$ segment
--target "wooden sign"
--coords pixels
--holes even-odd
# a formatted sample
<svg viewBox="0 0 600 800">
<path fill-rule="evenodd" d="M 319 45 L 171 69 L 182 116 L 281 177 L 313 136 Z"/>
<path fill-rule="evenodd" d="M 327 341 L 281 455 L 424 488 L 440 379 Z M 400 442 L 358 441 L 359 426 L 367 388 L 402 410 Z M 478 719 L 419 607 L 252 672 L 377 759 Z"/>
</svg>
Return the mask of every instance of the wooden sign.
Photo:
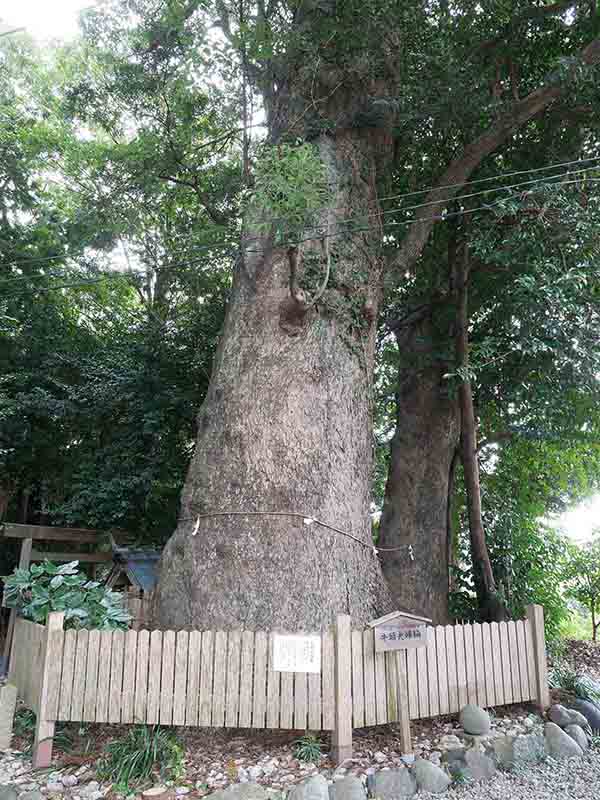
<svg viewBox="0 0 600 800">
<path fill-rule="evenodd" d="M 321 637 L 317 635 L 311 635 L 273 634 L 273 670 L 283 672 L 298 672 L 321 673 Z"/>
<path fill-rule="evenodd" d="M 394 612 L 369 623 L 370 627 L 374 628 L 375 642 L 375 648 L 376 652 L 424 647 L 428 644 L 428 631 L 427 624 L 432 620 L 403 612 Z"/>
</svg>

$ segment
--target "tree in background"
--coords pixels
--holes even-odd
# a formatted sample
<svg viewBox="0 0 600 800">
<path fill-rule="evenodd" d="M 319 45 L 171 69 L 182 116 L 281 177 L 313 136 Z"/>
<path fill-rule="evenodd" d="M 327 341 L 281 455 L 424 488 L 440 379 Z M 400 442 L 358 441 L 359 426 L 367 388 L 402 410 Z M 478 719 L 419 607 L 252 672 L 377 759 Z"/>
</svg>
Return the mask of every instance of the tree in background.
<svg viewBox="0 0 600 800">
<path fill-rule="evenodd" d="M 571 543 L 569 547 L 565 576 L 567 583 L 567 595 L 582 604 L 590 612 L 592 625 L 592 639 L 596 643 L 600 621 L 599 615 L 600 609 L 600 530 L 595 530 L 592 541 L 585 544 L 579 545 Z"/>
<path fill-rule="evenodd" d="M 129 529 L 140 541 L 162 544 L 176 520 L 181 483 L 193 447 L 195 409 L 206 391 L 229 284 L 230 251 L 222 245 L 240 181 L 228 137 L 218 167 L 206 168 L 213 154 L 201 152 L 193 166 L 209 182 L 223 181 L 228 193 L 220 193 L 220 217 L 215 222 L 197 197 L 206 188 L 179 183 L 173 160 L 185 147 L 194 148 L 194 126 L 211 125 L 203 90 L 196 106 L 197 89 L 180 79 L 181 64 L 163 76 L 163 84 L 117 80 L 115 57 L 101 71 L 97 51 L 68 48 L 43 57 L 23 38 L 3 40 L 2 135 L 6 151 L 1 235 L 3 376 L 0 398 L 1 473 L 9 478 L 3 493 L 5 507 L 19 520 Z M 160 114 L 157 94 L 172 79 L 170 118 Z M 116 256 L 122 271 L 111 268 Z"/>
</svg>

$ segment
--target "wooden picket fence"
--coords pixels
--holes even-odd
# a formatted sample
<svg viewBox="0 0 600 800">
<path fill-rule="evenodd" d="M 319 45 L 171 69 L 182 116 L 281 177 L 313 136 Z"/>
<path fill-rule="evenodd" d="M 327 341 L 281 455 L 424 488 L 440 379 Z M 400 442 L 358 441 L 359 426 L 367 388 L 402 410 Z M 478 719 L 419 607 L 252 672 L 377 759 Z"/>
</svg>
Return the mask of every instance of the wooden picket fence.
<svg viewBox="0 0 600 800">
<path fill-rule="evenodd" d="M 63 631 L 62 614 L 52 614 L 46 626 L 17 619 L 9 680 L 18 686 L 20 698 L 38 715 L 36 764 L 49 763 L 55 721 L 68 721 L 333 731 L 338 756 L 346 758 L 351 748 L 352 729 L 400 721 L 406 746 L 410 750 L 408 720 L 455 713 L 468 702 L 487 707 L 532 701 L 547 706 L 547 686 L 542 608 L 531 606 L 526 620 L 432 627 L 426 648 L 375 653 L 374 630 L 351 630 L 350 617 L 339 617 L 335 627 L 321 632 L 321 673 L 275 672 L 272 661 L 273 633 L 246 631 Z"/>
</svg>

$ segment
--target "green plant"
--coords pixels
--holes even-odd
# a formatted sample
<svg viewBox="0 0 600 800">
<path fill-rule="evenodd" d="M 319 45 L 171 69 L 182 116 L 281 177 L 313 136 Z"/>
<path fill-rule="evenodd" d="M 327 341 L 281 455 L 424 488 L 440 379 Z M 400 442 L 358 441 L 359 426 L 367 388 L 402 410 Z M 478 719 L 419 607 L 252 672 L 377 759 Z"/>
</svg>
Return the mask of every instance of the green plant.
<svg viewBox="0 0 600 800">
<path fill-rule="evenodd" d="M 22 747 L 23 752 L 27 754 L 31 753 L 35 731 L 36 723 L 36 714 L 32 710 L 24 708 L 20 708 L 15 714 L 13 726 L 14 735 L 24 740 Z M 72 734 L 72 726 L 68 723 L 58 723 L 54 738 L 54 745 L 56 749 L 65 752 L 73 750 L 74 738 Z M 84 729 L 80 729 L 81 734 Z"/>
<path fill-rule="evenodd" d="M 452 771 L 452 775 L 454 783 L 458 785 L 463 785 L 471 782 L 471 778 L 470 774 L 467 769 L 461 767 L 457 767 Z"/>
<path fill-rule="evenodd" d="M 550 688 L 563 690 L 571 693 L 582 699 L 596 703 L 600 703 L 600 685 L 587 676 L 579 673 L 567 664 L 562 663 L 555 666 L 549 672 L 548 679 Z"/>
<path fill-rule="evenodd" d="M 138 725 L 130 729 L 125 736 L 110 742 L 105 749 L 105 754 L 99 763 L 97 771 L 101 780 L 112 781 L 118 790 L 124 790 L 149 778 L 155 771 L 163 779 L 175 780 L 181 776 L 183 771 L 182 761 L 183 751 L 174 734 L 157 726 Z"/>
<path fill-rule="evenodd" d="M 32 738 L 35 731 L 36 717 L 34 712 L 25 708 L 20 708 L 15 714 L 14 718 L 13 729 L 14 735 L 20 738 L 27 739 Z"/>
<path fill-rule="evenodd" d="M 265 149 L 256 167 L 255 200 L 258 206 L 263 210 L 266 217 L 277 219 L 276 237 L 282 239 L 300 233 L 304 227 L 310 224 L 316 211 L 326 205 L 328 194 L 325 168 L 316 148 L 312 144 L 305 143 L 297 145 L 281 144 Z M 259 223 L 257 227 L 269 227 L 271 223 Z"/>
<path fill-rule="evenodd" d="M 313 734 L 307 733 L 294 742 L 293 754 L 299 761 L 315 763 L 321 759 L 322 753 L 322 743 L 320 739 Z"/>
<path fill-rule="evenodd" d="M 131 617 L 122 604 L 122 595 L 111 591 L 96 581 L 88 580 L 87 576 L 77 569 L 78 561 L 69 562 L 60 567 L 46 560 L 43 564 L 32 564 L 29 569 L 16 569 L 12 575 L 4 577 L 6 605 L 20 610 L 25 617 L 39 623 L 45 624 L 50 611 L 62 611 L 65 615 L 65 627 L 111 629 L 128 627 Z"/>
</svg>

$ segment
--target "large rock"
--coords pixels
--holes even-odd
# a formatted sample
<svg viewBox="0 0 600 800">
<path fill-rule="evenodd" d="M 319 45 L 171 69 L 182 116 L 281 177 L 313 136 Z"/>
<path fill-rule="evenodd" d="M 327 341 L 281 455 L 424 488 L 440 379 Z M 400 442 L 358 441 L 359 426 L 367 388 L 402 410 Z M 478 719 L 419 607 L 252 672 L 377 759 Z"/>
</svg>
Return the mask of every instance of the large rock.
<svg viewBox="0 0 600 800">
<path fill-rule="evenodd" d="M 415 763 L 414 772 L 417 784 L 419 789 L 428 792 L 435 794 L 445 792 L 451 783 L 450 777 L 439 767 L 427 760 L 423 759 L 418 759 Z"/>
<path fill-rule="evenodd" d="M 480 736 L 489 733 L 491 725 L 489 714 L 482 708 L 474 704 L 467 704 L 461 711 L 459 716 L 460 724 L 466 733 Z"/>
<path fill-rule="evenodd" d="M 572 721 L 568 709 L 560 704 L 556 704 L 551 706 L 548 712 L 548 717 L 550 721 L 563 728 L 572 723 Z"/>
<path fill-rule="evenodd" d="M 329 796 L 330 800 L 366 800 L 366 792 L 362 781 L 357 777 L 349 775 L 329 785 Z"/>
<path fill-rule="evenodd" d="M 589 745 L 588 738 L 582 727 L 577 724 L 570 724 L 565 727 L 564 731 L 581 747 L 582 751 L 587 750 Z"/>
<path fill-rule="evenodd" d="M 257 784 L 249 783 L 237 783 L 216 792 L 208 796 L 213 800 L 267 800 L 268 795 L 264 787 Z M 321 778 L 325 786 L 324 792 L 320 795 L 305 795 L 306 800 L 328 800 L 327 782 L 320 776 L 315 776 Z M 295 791 L 301 788 L 303 784 L 300 784 L 293 789 Z M 300 796 L 297 796 L 297 800 L 300 800 Z"/>
<path fill-rule="evenodd" d="M 442 736 L 438 744 L 439 749 L 443 751 L 449 751 L 462 748 L 464 746 L 460 739 L 455 735 L 451 734 L 447 734 Z"/>
<path fill-rule="evenodd" d="M 545 743 L 548 754 L 557 759 L 566 758 L 576 756 L 582 756 L 583 752 L 580 746 L 554 722 L 548 722 L 545 728 Z"/>
<path fill-rule="evenodd" d="M 538 763 L 545 757 L 546 753 L 544 737 L 538 734 L 529 734 L 521 736 L 502 736 L 490 741 L 490 752 L 494 754 L 497 765 L 508 770 L 524 765 Z"/>
<path fill-rule="evenodd" d="M 460 747 L 445 751 L 442 755 L 442 762 L 447 763 L 449 766 L 458 763 L 463 764 L 466 751 L 466 747 Z"/>
<path fill-rule="evenodd" d="M 416 794 L 417 788 L 417 783 L 409 768 L 380 770 L 374 777 L 371 790 L 373 796 L 382 800 L 394 800 L 397 798 L 411 798 Z"/>
<path fill-rule="evenodd" d="M 570 720 L 570 724 L 578 725 L 584 729 L 584 730 L 589 728 L 589 724 L 588 721 L 584 715 L 578 711 L 574 709 L 568 709 L 569 716 Z"/>
<path fill-rule="evenodd" d="M 496 771 L 494 760 L 487 755 L 473 750 L 468 750 L 465 755 L 466 771 L 466 776 L 475 781 L 490 780 Z"/>
<path fill-rule="evenodd" d="M 288 800 L 329 800 L 329 792 L 327 780 L 320 774 L 311 777 L 295 786 L 288 795 Z M 255 800 L 255 798 L 224 798 L 221 800 Z M 261 797 L 256 800 L 263 800 Z"/>
<path fill-rule="evenodd" d="M 533 733 L 514 738 L 513 743 L 513 763 L 517 765 L 538 763 L 545 758 L 545 742 L 544 738 L 541 734 Z"/>
<path fill-rule="evenodd" d="M 572 702 L 572 706 L 585 717 L 591 728 L 595 732 L 600 731 L 600 707 L 593 702 L 577 699 Z"/>
</svg>

